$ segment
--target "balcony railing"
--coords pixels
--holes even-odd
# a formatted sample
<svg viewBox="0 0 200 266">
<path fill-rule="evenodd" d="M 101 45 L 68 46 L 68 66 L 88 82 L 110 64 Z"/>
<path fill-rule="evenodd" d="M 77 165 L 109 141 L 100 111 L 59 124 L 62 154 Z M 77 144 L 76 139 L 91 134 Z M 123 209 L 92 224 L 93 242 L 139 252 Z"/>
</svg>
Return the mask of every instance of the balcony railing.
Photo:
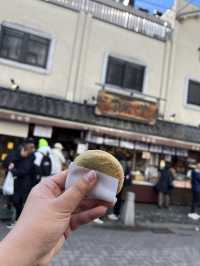
<svg viewBox="0 0 200 266">
<path fill-rule="evenodd" d="M 119 4 L 113 3 L 113 7 L 110 1 L 105 1 L 101 0 L 97 1 L 87 0 L 41 0 L 47 2 L 68 8 L 79 12 L 81 11 L 92 14 L 95 18 L 112 24 L 126 29 L 132 31 L 143 34 L 152 38 L 154 38 L 162 41 L 166 41 L 172 29 L 163 21 L 155 18 L 148 15 L 143 14 L 134 10 L 131 13 L 130 8 L 120 7 L 119 9 Z"/>
</svg>

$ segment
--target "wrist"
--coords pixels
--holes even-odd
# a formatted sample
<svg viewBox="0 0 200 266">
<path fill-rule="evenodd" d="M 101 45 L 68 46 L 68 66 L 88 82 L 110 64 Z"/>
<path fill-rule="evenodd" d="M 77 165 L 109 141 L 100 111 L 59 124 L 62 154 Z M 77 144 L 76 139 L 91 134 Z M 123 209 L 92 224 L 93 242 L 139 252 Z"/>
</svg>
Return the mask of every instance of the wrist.
<svg viewBox="0 0 200 266">
<path fill-rule="evenodd" d="M 27 245 L 26 246 L 27 243 L 22 234 L 18 233 L 15 229 L 9 233 L 0 243 L 0 265 L 13 266 L 19 265 L 22 266 L 35 266 L 37 265 L 35 257 Z"/>
</svg>

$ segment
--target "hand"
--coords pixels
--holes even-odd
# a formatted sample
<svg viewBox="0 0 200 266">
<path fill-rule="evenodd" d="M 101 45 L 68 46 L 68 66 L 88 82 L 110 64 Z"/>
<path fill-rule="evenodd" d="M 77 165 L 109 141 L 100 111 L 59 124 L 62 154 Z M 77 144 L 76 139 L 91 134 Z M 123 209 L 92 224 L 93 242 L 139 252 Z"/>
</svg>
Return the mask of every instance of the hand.
<svg viewBox="0 0 200 266">
<path fill-rule="evenodd" d="M 99 201 L 86 199 L 85 197 L 91 189 L 95 186 L 97 179 L 95 172 L 91 171 L 89 174 L 80 180 L 74 185 L 64 192 L 64 188 L 67 172 L 64 172 L 59 175 L 44 179 L 33 189 L 28 198 L 21 216 L 17 224 L 13 230 L 8 236 L 8 240 L 17 243 L 17 251 L 21 246 L 23 256 L 26 256 L 25 260 L 27 264 L 23 263 L 15 264 L 13 265 L 32 265 L 36 266 L 47 265 L 62 246 L 65 240 L 71 232 L 77 229 L 81 225 L 89 222 L 105 214 L 108 207 L 106 203 Z"/>
</svg>

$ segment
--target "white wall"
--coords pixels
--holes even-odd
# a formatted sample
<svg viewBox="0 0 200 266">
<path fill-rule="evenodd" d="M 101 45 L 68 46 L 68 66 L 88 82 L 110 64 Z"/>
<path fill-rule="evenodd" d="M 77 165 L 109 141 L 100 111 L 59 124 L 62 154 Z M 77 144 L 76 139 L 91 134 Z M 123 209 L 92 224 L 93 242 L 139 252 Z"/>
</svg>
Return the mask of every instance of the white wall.
<svg viewBox="0 0 200 266">
<path fill-rule="evenodd" d="M 91 15 L 80 14 L 51 4 L 36 0 L 7 0 L 0 4 L 0 22 L 7 21 L 20 24 L 52 35 L 52 37 L 55 41 L 55 46 L 53 53 L 52 64 L 53 66 L 49 74 L 43 74 L 32 71 L 4 65 L 0 61 L 0 85 L 9 86 L 9 79 L 14 78 L 21 88 L 26 90 L 44 94 L 57 96 L 81 102 L 85 99 L 89 99 L 93 96 L 96 96 L 100 87 L 95 84 L 104 82 L 106 56 L 110 54 L 127 59 L 134 62 L 138 62 L 147 66 L 144 87 L 144 93 L 150 94 L 158 97 L 161 85 L 164 49 L 165 43 L 150 38 L 92 18 Z"/>
<path fill-rule="evenodd" d="M 55 42 L 55 46 L 53 50 L 52 67 L 49 74 L 43 74 L 33 71 L 21 69 L 17 67 L 10 67 L 0 63 L 0 85 L 6 86 L 10 86 L 9 79 L 14 78 L 17 83 L 19 83 L 21 88 L 26 90 L 44 94 L 56 95 L 62 97 L 66 95 L 68 76 L 69 78 L 70 67 L 72 59 L 71 57 L 74 45 L 78 15 L 77 13 L 68 10 L 67 14 L 65 9 L 53 6 L 37 0 L 8 0 L 0 2 L 0 22 L 7 21 L 14 23 L 16 23 L 50 34 Z"/>
<path fill-rule="evenodd" d="M 154 96 L 159 97 L 162 75 L 162 68 L 164 52 L 164 43 L 127 30 L 122 29 L 109 24 L 107 24 L 95 19 L 89 19 L 87 24 L 88 30 L 86 33 L 84 45 L 85 50 L 81 62 L 82 70 L 80 76 L 79 89 L 76 94 L 76 98 L 81 101 L 84 99 L 89 99 L 93 96 L 96 96 L 97 92 L 100 88 L 96 83 L 105 83 L 106 61 L 109 54 L 117 57 L 126 59 L 146 66 L 146 72 L 143 92 Z"/>
<path fill-rule="evenodd" d="M 173 46 L 174 51 L 172 63 L 171 68 L 172 71 L 170 79 L 167 97 L 167 101 L 165 118 L 168 119 L 171 114 L 176 113 L 176 122 L 198 126 L 200 123 L 200 107 L 194 106 L 189 106 L 186 101 L 187 97 L 187 88 L 189 78 L 200 81 L 200 54 L 198 50 L 200 46 L 200 37 L 199 33 L 200 21 L 200 17 L 196 18 L 192 17 L 194 18 L 187 19 L 181 22 L 176 21 L 176 27 L 173 38 Z M 193 6 L 191 10 L 190 6 L 188 9 L 183 11 L 195 10 Z"/>
</svg>

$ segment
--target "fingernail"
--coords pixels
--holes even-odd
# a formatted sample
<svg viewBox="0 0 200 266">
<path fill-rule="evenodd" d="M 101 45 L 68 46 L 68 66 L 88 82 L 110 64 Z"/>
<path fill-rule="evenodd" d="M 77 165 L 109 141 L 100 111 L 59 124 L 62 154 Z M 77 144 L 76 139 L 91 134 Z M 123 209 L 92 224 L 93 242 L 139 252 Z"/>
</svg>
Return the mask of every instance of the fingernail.
<svg viewBox="0 0 200 266">
<path fill-rule="evenodd" d="M 95 181 L 96 181 L 97 176 L 96 178 L 96 172 L 94 171 L 90 171 L 85 177 L 85 178 L 88 182 L 93 183 Z"/>
</svg>

